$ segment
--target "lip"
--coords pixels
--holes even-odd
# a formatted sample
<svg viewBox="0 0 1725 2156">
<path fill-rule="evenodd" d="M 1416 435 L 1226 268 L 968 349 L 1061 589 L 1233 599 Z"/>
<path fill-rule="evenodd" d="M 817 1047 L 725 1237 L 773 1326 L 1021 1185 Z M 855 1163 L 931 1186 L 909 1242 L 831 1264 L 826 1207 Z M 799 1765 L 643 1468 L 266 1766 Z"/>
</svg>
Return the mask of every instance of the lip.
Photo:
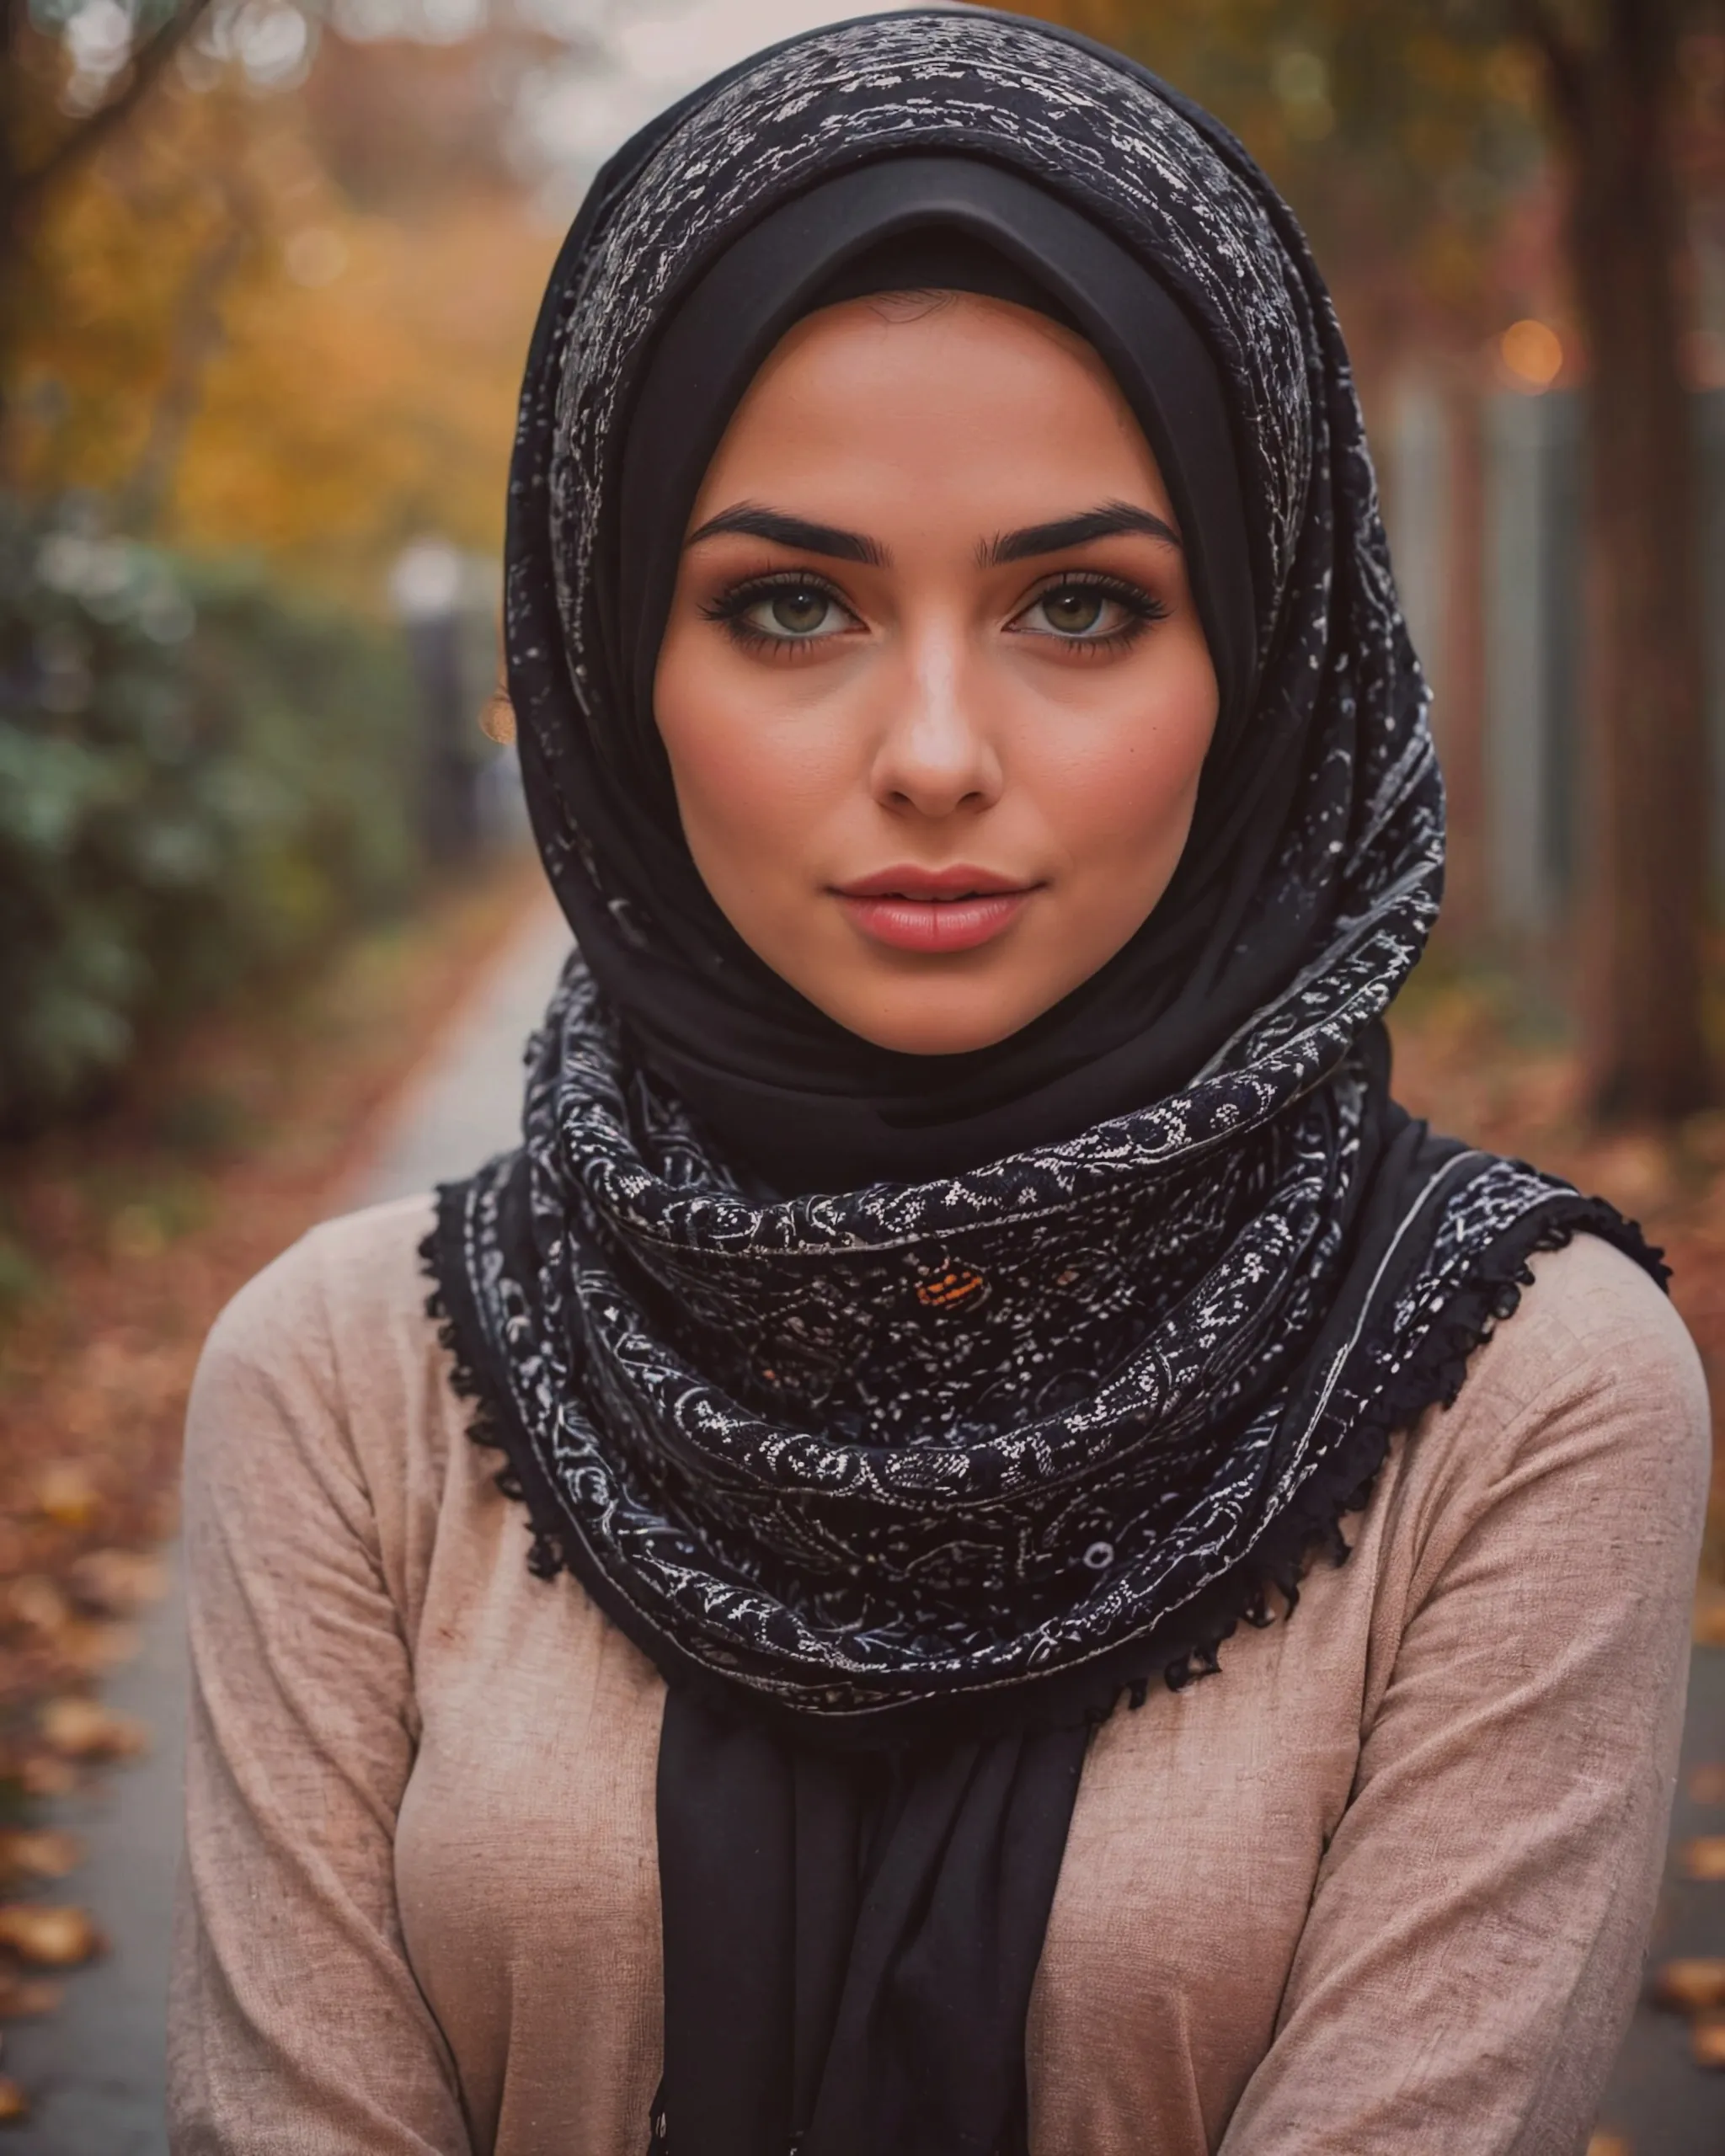
<svg viewBox="0 0 1725 2156">
<path fill-rule="evenodd" d="M 993 872 L 962 863 L 938 869 L 904 863 L 835 887 L 835 894 L 854 926 L 872 940 L 890 948 L 923 953 L 955 953 L 980 947 L 1002 934 L 1015 921 L 1037 888 Z"/>
</svg>

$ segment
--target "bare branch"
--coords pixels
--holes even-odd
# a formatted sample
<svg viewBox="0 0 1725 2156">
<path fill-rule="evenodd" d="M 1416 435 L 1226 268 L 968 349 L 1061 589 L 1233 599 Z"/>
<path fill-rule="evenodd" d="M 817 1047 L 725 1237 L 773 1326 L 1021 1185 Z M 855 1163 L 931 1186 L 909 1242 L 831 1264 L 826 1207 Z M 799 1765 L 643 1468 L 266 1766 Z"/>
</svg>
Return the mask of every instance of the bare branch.
<svg viewBox="0 0 1725 2156">
<path fill-rule="evenodd" d="M 207 366 L 222 344 L 222 302 L 227 287 L 254 245 L 254 233 L 246 222 L 237 219 L 227 225 L 195 268 L 179 298 L 165 383 L 152 414 L 146 441 L 131 474 L 120 492 L 117 520 L 123 530 L 147 532 L 154 526 L 170 491 L 176 467 L 199 407 L 200 389 Z"/>
<path fill-rule="evenodd" d="M 110 99 L 80 123 L 68 129 L 49 152 L 35 167 L 18 174 L 13 185 L 12 206 L 14 220 L 26 219 L 43 195 L 79 164 L 91 157 L 127 122 L 148 95 L 209 7 L 210 0 L 182 0 L 182 4 L 132 58 L 125 84 Z"/>
</svg>

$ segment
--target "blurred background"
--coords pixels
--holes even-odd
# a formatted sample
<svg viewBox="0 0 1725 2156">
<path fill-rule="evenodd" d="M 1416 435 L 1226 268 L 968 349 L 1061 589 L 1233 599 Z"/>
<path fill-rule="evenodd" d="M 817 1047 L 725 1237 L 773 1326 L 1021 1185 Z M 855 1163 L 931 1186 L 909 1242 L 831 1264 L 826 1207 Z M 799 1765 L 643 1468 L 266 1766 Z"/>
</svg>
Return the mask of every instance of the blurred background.
<svg viewBox="0 0 1725 2156">
<path fill-rule="evenodd" d="M 158 2152 L 161 1963 L 179 1694 L 171 1545 L 179 1422 L 196 1342 L 226 1295 L 307 1225 L 339 1206 L 462 1169 L 512 1132 L 519 1045 L 565 946 L 530 860 L 497 668 L 498 565 L 515 392 L 540 291 L 565 226 L 599 162 L 651 113 L 750 50 L 851 9 L 824 0 L 6 0 L 0 10 L 0 2122 L 40 2156 Z M 1271 171 L 1306 224 L 1355 354 L 1407 615 L 1430 675 L 1452 814 L 1447 918 L 1395 1025 L 1402 1094 L 1445 1126 L 1567 1173 L 1641 1216 L 1677 1264 L 1675 1294 L 1725 1392 L 1725 1097 L 1718 900 L 1725 869 L 1725 21 L 1717 5 L 1632 0 L 1054 0 L 1039 12 L 1132 52 L 1222 116 Z M 1619 2068 L 1594 2156 L 1687 2156 L 1725 2147 L 1725 1506 L 1717 1499 L 1701 1582 L 1689 1749 L 1648 2001 Z"/>
</svg>

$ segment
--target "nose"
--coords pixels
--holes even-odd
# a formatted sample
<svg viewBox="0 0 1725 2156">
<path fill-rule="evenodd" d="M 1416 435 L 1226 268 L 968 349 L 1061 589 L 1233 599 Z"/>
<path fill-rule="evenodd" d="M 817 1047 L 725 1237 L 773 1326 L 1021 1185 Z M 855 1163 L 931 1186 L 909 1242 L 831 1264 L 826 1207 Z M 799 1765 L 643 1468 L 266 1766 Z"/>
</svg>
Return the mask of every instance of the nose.
<svg viewBox="0 0 1725 2156">
<path fill-rule="evenodd" d="M 992 729 L 983 672 L 959 624 L 930 623 L 906 633 L 902 665 L 881 683 L 891 700 L 873 760 L 870 784 L 876 800 L 891 810 L 938 819 L 991 807 L 1000 798 L 1004 774 Z"/>
</svg>

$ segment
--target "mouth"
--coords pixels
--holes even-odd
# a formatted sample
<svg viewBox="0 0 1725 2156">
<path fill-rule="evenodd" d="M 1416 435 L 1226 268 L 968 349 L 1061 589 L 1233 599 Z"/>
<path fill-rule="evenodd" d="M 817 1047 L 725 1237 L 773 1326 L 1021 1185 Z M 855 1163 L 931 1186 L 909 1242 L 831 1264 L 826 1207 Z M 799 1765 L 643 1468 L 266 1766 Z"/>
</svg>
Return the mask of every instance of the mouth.
<svg viewBox="0 0 1725 2156">
<path fill-rule="evenodd" d="M 938 870 L 901 864 L 832 888 L 853 926 L 873 941 L 895 950 L 946 955 L 971 950 L 993 941 L 1014 922 L 1039 886 L 963 863 Z"/>
</svg>

